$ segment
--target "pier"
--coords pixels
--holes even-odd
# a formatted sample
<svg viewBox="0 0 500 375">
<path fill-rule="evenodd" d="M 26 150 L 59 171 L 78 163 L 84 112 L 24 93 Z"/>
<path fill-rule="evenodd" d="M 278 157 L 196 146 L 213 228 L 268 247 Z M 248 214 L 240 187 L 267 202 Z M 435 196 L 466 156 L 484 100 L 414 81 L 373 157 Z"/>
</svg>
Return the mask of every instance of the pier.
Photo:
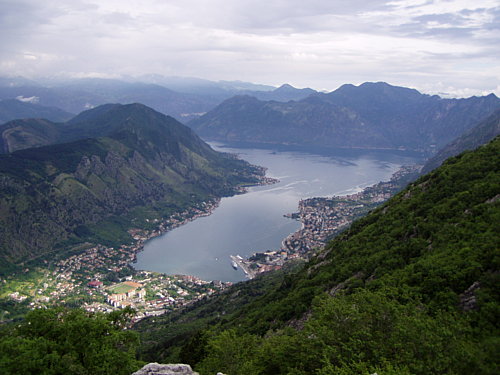
<svg viewBox="0 0 500 375">
<path fill-rule="evenodd" d="M 247 264 L 241 256 L 237 255 L 238 256 L 230 255 L 231 260 L 238 266 L 242 269 L 245 274 L 247 278 L 252 279 L 256 276 L 256 272 L 254 271 L 250 268 L 250 264 Z"/>
</svg>

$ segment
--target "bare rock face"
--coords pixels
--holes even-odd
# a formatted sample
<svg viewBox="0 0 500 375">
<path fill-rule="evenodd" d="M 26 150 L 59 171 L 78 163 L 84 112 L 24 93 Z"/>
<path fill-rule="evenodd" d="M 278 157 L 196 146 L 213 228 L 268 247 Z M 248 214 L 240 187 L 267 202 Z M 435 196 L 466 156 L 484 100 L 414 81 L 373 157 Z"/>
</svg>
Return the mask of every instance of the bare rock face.
<svg viewBox="0 0 500 375">
<path fill-rule="evenodd" d="M 462 310 L 466 312 L 468 311 L 475 310 L 477 307 L 477 299 L 475 293 L 480 287 L 480 282 L 476 281 L 465 291 L 461 294 L 460 295 L 460 306 Z"/>
<path fill-rule="evenodd" d="M 190 365 L 184 364 L 167 364 L 149 363 L 139 370 L 131 375 L 199 375 L 199 373 L 195 372 L 191 369 Z"/>
</svg>

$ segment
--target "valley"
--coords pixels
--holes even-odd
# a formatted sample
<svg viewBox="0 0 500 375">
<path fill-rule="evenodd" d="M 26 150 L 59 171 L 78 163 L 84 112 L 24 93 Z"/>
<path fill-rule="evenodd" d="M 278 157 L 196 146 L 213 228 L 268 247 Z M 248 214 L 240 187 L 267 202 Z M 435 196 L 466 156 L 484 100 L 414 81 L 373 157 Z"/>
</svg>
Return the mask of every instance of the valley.
<svg viewBox="0 0 500 375">
<path fill-rule="evenodd" d="M 414 277 L 413 261 L 426 263 L 424 247 L 433 250 L 435 241 L 440 253 L 450 257 L 439 240 L 468 242 L 460 231 L 450 238 L 448 221 L 442 233 L 438 225 L 426 225 L 448 215 L 435 212 L 426 217 L 430 202 L 412 196 L 424 191 L 440 210 L 443 204 L 456 216 L 444 197 L 436 199 L 444 190 L 457 195 L 477 213 L 494 216 L 498 196 L 492 159 L 498 142 L 450 160 L 428 176 L 419 177 L 423 156 L 432 153 L 433 143 L 422 137 L 422 147 L 397 147 L 360 143 L 338 148 L 284 141 L 270 142 L 248 138 L 253 143 L 212 143 L 210 147 L 191 130 L 171 118 L 139 104 L 123 105 L 109 104 L 85 112 L 62 124 L 38 119 L 15 120 L 0 126 L 3 152 L 0 156 L 1 254 L 0 320 L 8 330 L 32 310 L 76 309 L 93 316 L 129 316 L 127 325 L 142 336 L 141 357 L 148 360 L 183 360 L 206 372 L 229 367 L 210 347 L 220 340 L 242 346 L 248 338 L 252 356 L 260 357 L 259 350 L 276 342 L 280 351 L 288 340 L 299 340 L 313 352 L 307 337 L 300 336 L 303 328 L 318 335 L 315 324 L 325 324 L 317 304 L 325 303 L 329 312 L 352 299 L 365 309 L 364 298 L 379 300 L 384 309 L 404 309 L 420 298 L 432 300 L 421 315 L 412 315 L 411 319 L 423 319 L 449 302 L 438 300 L 434 291 L 421 291 L 420 286 L 390 286 L 394 273 L 408 273 L 410 280 Z M 497 98 L 489 96 L 466 103 L 449 102 L 448 108 L 458 107 L 452 118 L 468 110 L 472 115 L 458 126 L 466 130 L 423 167 L 431 171 L 448 156 L 480 146 L 499 134 L 498 110 L 474 125 L 473 118 L 497 106 Z M 457 263 L 449 262 L 455 273 L 468 279 L 446 290 L 450 300 L 457 300 L 462 311 L 476 311 L 476 289 L 490 295 L 491 275 L 457 270 Z M 471 236 L 480 235 L 487 254 L 481 260 L 461 249 L 472 265 L 490 258 L 491 231 L 466 231 Z M 264 365 L 296 368 L 298 356 L 277 363 L 261 357 Z M 408 214 L 418 223 L 401 235 L 401 217 Z M 413 207 L 386 215 L 389 206 L 408 200 Z M 453 334 L 459 341 L 472 339 L 453 325 Z M 407 315 L 394 314 L 395 324 L 408 325 Z M 368 240 L 356 239 L 360 226 L 363 233 L 378 232 Z M 191 351 L 199 339 L 205 351 L 201 356 Z M 252 359 L 240 353 L 244 365 L 253 368 Z M 460 216 L 454 219 L 466 228 L 472 224 Z M 466 180 L 472 187 L 468 190 L 454 183 Z M 410 295 L 410 302 L 390 293 Z M 414 366 L 422 359 L 399 363 Z M 478 317 L 483 325 L 491 324 L 488 318 Z M 407 91 L 381 85 L 386 90 Z M 348 87 L 333 95 L 337 99 Z M 308 364 L 310 372 L 319 368 Z M 487 181 L 479 188 L 477 180 Z M 232 371 L 241 372 L 235 363 Z"/>
<path fill-rule="evenodd" d="M 22 272 L 5 278 L 1 298 L 17 302 L 27 309 L 62 305 L 80 306 L 89 311 L 110 311 L 128 306 L 137 310 L 136 321 L 148 316 L 162 314 L 222 290 L 244 276 L 228 278 L 223 276 L 234 272 L 229 265 L 229 254 L 221 263 L 223 270 L 222 277 L 200 277 L 188 272 L 158 272 L 158 268 L 141 266 L 144 271 L 135 271 L 129 265 L 136 267 L 137 254 L 142 258 L 144 246 L 151 240 L 164 234 L 177 235 L 171 230 L 188 229 L 185 224 L 198 225 L 194 220 L 212 215 L 220 204 L 220 198 L 193 206 L 164 220 L 154 219 L 149 223 L 154 229 L 129 229 L 128 233 L 133 240 L 132 244 L 115 247 L 87 244 L 76 246 L 71 251 L 75 254 L 55 258 L 38 266 L 25 268 Z M 366 188 L 361 192 L 343 198 L 343 202 L 349 202 L 349 208 L 343 208 L 333 220 L 326 220 L 322 212 L 335 202 L 327 198 L 311 198 L 300 202 L 301 218 L 311 220 L 311 216 L 317 218 L 302 229 L 285 238 L 287 231 L 276 235 L 276 244 L 282 243 L 281 249 L 263 248 L 264 252 L 258 252 L 245 258 L 239 258 L 238 263 L 247 277 L 254 277 L 261 273 L 279 269 L 291 261 L 305 261 L 314 254 L 313 249 L 323 245 L 336 231 L 392 195 L 399 186 L 394 178 L 390 182 Z M 301 154 L 280 151 L 230 148 L 226 145 L 216 144 L 217 149 L 251 156 L 252 163 L 282 156 L 280 161 L 271 162 L 271 172 L 273 176 L 284 176 L 291 172 L 288 158 L 311 158 L 313 165 L 306 164 L 308 169 L 317 175 L 308 177 L 317 183 L 325 171 L 319 169 L 313 172 L 312 165 L 329 167 L 332 183 L 339 179 L 336 174 L 353 173 L 352 177 L 362 171 L 379 171 L 377 176 L 368 178 L 374 180 L 388 176 L 398 165 L 393 163 L 408 162 L 413 159 L 409 157 L 400 158 L 390 154 L 370 156 L 360 152 L 357 160 L 351 155 L 326 156 Z M 120 283 L 120 279 L 139 282 L 149 299 L 141 298 L 124 298 L 117 301 L 111 297 L 110 288 Z M 251 187 L 250 191 L 257 189 L 262 192 L 255 199 L 263 200 L 268 204 L 281 195 L 274 195 L 272 200 L 263 198 L 262 194 L 267 190 L 280 191 L 279 186 L 291 186 L 288 176 L 281 182 L 275 178 L 263 176 L 259 178 L 261 187 Z M 286 193 L 287 207 L 293 207 L 297 205 L 300 194 L 312 194 L 310 185 L 302 184 L 299 195 Z M 171 255 L 155 254 L 154 265 L 161 264 L 161 258 L 170 263 Z M 395 176 L 399 179 L 414 170 L 407 167 L 395 171 Z M 169 284 L 162 289 L 162 280 L 169 280 L 185 293 L 180 294 Z M 344 185 L 335 185 L 337 189 L 357 189 L 351 182 Z M 323 202 L 310 209 L 305 214 L 306 202 Z M 287 210 L 278 204 L 277 213 L 281 218 Z M 235 221 L 242 214 L 231 211 L 230 221 Z M 15 280 L 20 277 L 29 281 L 18 286 Z M 222 199 L 229 200 L 251 198 L 247 195 Z M 152 288 L 163 297 L 152 299 Z M 288 219 L 280 218 L 287 225 L 296 225 Z M 200 260 L 206 269 L 211 260 Z M 318 193 L 329 187 L 317 185 Z M 3 319 L 7 321 L 11 319 L 10 313 L 5 313 Z M 211 258 L 223 255 L 210 253 Z M 93 287 L 90 283 L 97 283 L 99 287 Z M 183 241 L 183 248 L 190 245 Z M 356 184 L 366 180 L 362 177 Z M 251 244 L 250 249 L 259 249 Z M 145 273 L 152 277 L 141 277 Z M 302 175 L 303 170 L 294 172 Z M 299 246 L 296 242 L 297 238 L 301 241 Z M 200 230 L 195 229 L 199 238 Z"/>
<path fill-rule="evenodd" d="M 179 1 L 62 1 L 2 0 L 0 8 L 0 375 L 499 375 L 500 369 L 500 0 L 254 1 L 195 0 Z"/>
</svg>

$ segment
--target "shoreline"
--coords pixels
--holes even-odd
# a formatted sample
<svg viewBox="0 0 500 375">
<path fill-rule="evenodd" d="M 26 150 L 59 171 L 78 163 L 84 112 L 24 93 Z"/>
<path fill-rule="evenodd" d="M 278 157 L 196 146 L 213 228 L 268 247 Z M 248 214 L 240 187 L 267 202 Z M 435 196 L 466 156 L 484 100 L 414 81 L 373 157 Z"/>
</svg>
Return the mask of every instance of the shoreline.
<svg viewBox="0 0 500 375">
<path fill-rule="evenodd" d="M 145 245 L 148 241 L 161 236 L 198 218 L 210 216 L 219 205 L 223 197 L 216 197 L 211 200 L 206 202 L 201 202 L 201 205 L 206 209 L 201 209 L 196 207 L 192 207 L 171 216 L 181 216 L 181 220 L 174 219 L 171 217 L 160 222 L 156 229 L 148 233 L 140 229 L 129 229 L 129 232 L 136 242 L 134 244 L 131 250 L 134 252 L 133 259 L 129 264 L 135 271 L 141 271 L 133 266 L 137 259 L 136 257 L 139 252 L 143 251 Z M 250 185 L 242 185 L 235 188 L 235 193 L 228 197 L 247 193 L 249 188 L 259 186 L 271 185 L 279 182 L 278 179 L 273 178 L 262 175 L 257 183 Z M 264 173 L 267 168 L 259 167 Z M 194 210 L 194 215 L 192 214 Z"/>
<path fill-rule="evenodd" d="M 389 181 L 382 181 L 364 188 L 356 192 L 340 196 L 318 197 L 309 198 L 300 200 L 298 204 L 299 212 L 285 214 L 284 217 L 301 221 L 301 228 L 290 234 L 282 240 L 280 249 L 274 251 L 256 252 L 246 259 L 239 260 L 245 267 L 241 267 L 247 278 L 251 279 L 260 273 L 266 272 L 275 269 L 280 269 L 286 262 L 296 259 L 308 260 L 314 254 L 316 249 L 324 247 L 332 237 L 338 234 L 351 224 L 357 218 L 364 215 L 393 196 L 407 184 L 405 179 L 422 169 L 420 164 L 402 166 L 393 173 Z M 250 269 L 253 271 L 248 273 L 244 269 Z"/>
</svg>

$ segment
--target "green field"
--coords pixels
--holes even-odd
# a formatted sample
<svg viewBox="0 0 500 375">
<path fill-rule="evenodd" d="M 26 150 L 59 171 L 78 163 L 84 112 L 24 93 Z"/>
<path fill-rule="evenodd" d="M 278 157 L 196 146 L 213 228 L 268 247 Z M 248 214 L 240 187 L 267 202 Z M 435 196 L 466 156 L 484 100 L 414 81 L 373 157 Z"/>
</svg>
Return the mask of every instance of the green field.
<svg viewBox="0 0 500 375">
<path fill-rule="evenodd" d="M 128 292 L 136 288 L 133 287 L 125 284 L 123 283 L 119 283 L 121 284 L 118 284 L 109 288 L 109 291 L 115 294 L 127 293 Z"/>
</svg>

